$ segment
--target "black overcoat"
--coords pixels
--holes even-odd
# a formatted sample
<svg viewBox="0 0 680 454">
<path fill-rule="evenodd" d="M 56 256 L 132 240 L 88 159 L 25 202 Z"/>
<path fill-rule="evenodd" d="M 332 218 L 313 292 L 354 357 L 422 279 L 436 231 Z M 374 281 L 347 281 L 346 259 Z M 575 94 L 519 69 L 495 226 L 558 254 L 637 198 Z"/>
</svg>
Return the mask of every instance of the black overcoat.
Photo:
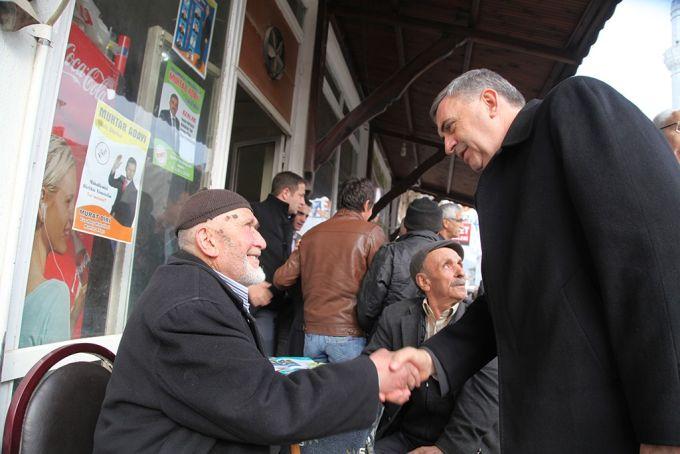
<svg viewBox="0 0 680 454">
<path fill-rule="evenodd" d="M 370 359 L 361 357 L 351 361 L 298 372 L 285 376 L 276 373 L 262 350 L 254 321 L 231 291 L 207 265 L 189 254 L 180 252 L 157 270 L 128 321 L 120 344 L 95 434 L 95 454 L 114 453 L 170 453 L 175 454 L 270 453 L 269 445 L 283 445 L 370 426 L 378 409 L 378 376 Z"/>
<path fill-rule="evenodd" d="M 590 78 L 575 77 L 562 82 L 541 101 L 532 101 L 521 111 L 509 129 L 502 146 L 481 175 L 476 196 L 483 252 L 483 277 L 487 297 L 473 305 L 458 323 L 448 327 L 425 344 L 440 360 L 453 389 L 497 353 L 499 358 L 502 449 L 509 453 L 638 453 L 640 443 L 680 446 L 680 168 L 659 131 L 635 106 L 606 84 Z"/>
</svg>

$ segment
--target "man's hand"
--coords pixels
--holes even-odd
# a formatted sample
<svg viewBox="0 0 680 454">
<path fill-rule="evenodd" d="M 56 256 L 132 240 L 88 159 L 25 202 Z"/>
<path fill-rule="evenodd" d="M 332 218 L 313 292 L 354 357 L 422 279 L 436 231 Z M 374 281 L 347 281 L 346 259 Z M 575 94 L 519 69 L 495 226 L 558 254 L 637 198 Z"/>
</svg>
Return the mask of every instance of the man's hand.
<svg viewBox="0 0 680 454">
<path fill-rule="evenodd" d="M 422 349 L 418 349 L 411 347 L 405 347 L 395 352 L 390 365 L 390 370 L 395 371 L 400 369 L 406 364 L 410 364 L 418 370 L 419 374 L 419 382 L 427 380 L 434 372 L 434 366 L 432 358 L 428 352 Z"/>
<path fill-rule="evenodd" d="M 400 404 L 406 403 L 410 396 L 410 390 L 420 384 L 418 370 L 410 364 L 405 364 L 401 368 L 390 370 L 390 364 L 392 360 L 393 353 L 383 348 L 372 353 L 369 357 L 372 360 L 376 367 L 379 379 L 379 396 L 381 401 L 388 401 Z"/>
<path fill-rule="evenodd" d="M 116 158 L 113 164 L 112 169 L 113 170 L 117 169 L 120 165 L 122 162 L 122 155 L 119 154 Z"/>
<path fill-rule="evenodd" d="M 269 289 L 272 285 L 266 281 L 259 284 L 256 284 L 248 287 L 248 298 L 249 302 L 252 306 L 259 307 L 265 306 L 269 304 L 273 296 L 272 292 Z"/>
<path fill-rule="evenodd" d="M 640 449 L 640 454 L 680 454 L 680 446 L 673 446 L 653 445 L 641 444 Z"/>
<path fill-rule="evenodd" d="M 436 446 L 422 446 L 408 452 L 410 453 L 407 454 L 443 454 L 443 451 L 441 450 Z"/>
</svg>

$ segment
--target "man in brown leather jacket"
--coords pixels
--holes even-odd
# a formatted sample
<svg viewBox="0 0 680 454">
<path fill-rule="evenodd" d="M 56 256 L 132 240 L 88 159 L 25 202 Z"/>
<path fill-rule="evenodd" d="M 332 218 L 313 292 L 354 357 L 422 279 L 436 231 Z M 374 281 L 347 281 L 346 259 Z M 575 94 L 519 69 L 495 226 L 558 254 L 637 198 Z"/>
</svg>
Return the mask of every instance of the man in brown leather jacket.
<svg viewBox="0 0 680 454">
<path fill-rule="evenodd" d="M 352 359 L 360 354 L 365 345 L 364 333 L 357 321 L 356 298 L 361 282 L 376 252 L 385 242 L 386 238 L 380 226 L 367 221 L 371 214 L 375 193 L 375 185 L 369 179 L 352 179 L 345 183 L 338 198 L 338 212 L 330 219 L 318 225 L 306 233 L 303 239 L 284 265 L 277 270 L 274 276 L 274 285 L 280 288 L 290 288 L 300 277 L 304 303 L 305 338 L 304 355 L 321 362 L 338 362 Z"/>
</svg>

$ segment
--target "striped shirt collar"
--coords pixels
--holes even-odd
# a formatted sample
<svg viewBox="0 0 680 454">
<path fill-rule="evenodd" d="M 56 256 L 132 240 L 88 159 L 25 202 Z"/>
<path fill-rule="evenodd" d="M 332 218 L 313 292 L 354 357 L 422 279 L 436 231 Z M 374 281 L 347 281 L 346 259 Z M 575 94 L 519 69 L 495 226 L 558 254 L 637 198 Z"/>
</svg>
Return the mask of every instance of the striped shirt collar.
<svg viewBox="0 0 680 454">
<path fill-rule="evenodd" d="M 250 312 L 250 305 L 248 301 L 248 288 L 245 286 L 237 282 L 216 270 L 213 269 L 215 272 L 229 288 L 231 290 L 232 290 L 242 303 L 246 311 Z"/>
</svg>

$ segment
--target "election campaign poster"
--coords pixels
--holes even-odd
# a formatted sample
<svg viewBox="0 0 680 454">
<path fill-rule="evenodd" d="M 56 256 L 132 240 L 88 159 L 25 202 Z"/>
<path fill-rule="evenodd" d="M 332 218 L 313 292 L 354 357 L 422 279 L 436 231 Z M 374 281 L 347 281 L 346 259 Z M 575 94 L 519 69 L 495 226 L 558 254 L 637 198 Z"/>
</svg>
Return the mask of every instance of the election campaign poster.
<svg viewBox="0 0 680 454">
<path fill-rule="evenodd" d="M 194 180 L 194 170 L 197 132 L 200 119 L 200 115 L 206 91 L 178 67 L 168 61 L 164 77 L 158 109 L 158 116 L 155 122 L 153 144 L 153 163 L 164 169 L 190 181 Z"/>
<path fill-rule="evenodd" d="M 216 0 L 181 0 L 179 3 L 178 12 L 172 46 L 175 52 L 204 79 L 206 78 L 208 62 L 217 6 Z"/>
<path fill-rule="evenodd" d="M 98 101 L 95 113 L 75 208 L 73 229 L 117 241 L 128 243 L 132 241 L 133 233 L 136 217 L 145 158 L 150 139 L 150 132 L 125 117 L 102 101 Z"/>
</svg>

